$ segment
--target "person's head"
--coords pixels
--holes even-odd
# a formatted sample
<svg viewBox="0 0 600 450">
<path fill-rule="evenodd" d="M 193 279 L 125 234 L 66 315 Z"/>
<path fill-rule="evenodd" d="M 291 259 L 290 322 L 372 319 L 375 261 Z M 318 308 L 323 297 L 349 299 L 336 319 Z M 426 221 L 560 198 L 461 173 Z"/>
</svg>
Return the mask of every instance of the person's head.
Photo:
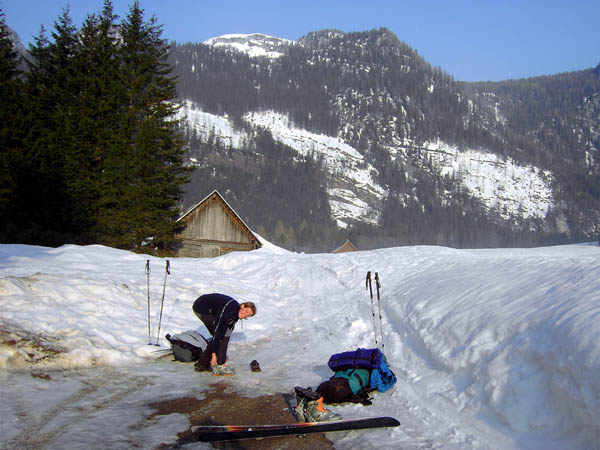
<svg viewBox="0 0 600 450">
<path fill-rule="evenodd" d="M 238 313 L 238 317 L 241 319 L 246 319 L 255 315 L 256 313 L 256 307 L 254 303 L 252 302 L 245 302 L 240 305 L 240 309 Z"/>
</svg>

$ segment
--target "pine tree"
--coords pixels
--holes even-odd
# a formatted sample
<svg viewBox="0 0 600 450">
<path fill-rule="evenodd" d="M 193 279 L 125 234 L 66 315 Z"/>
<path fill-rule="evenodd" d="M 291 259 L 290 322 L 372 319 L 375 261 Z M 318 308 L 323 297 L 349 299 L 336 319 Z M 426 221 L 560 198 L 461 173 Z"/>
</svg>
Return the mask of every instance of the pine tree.
<svg viewBox="0 0 600 450">
<path fill-rule="evenodd" d="M 23 127 L 19 122 L 22 116 L 20 108 L 22 97 L 22 75 L 18 69 L 19 63 L 19 58 L 14 46 L 11 34 L 6 24 L 4 12 L 0 8 L 0 215 L 3 219 L 0 228 L 0 242 L 9 241 L 11 233 L 15 232 L 10 230 L 13 223 L 10 205 L 15 191 L 15 181 L 11 170 L 14 165 L 15 153 L 19 150 Z"/>
<path fill-rule="evenodd" d="M 112 4 L 110 0 L 105 0 L 102 13 L 98 16 L 94 14 L 88 15 L 79 34 L 79 49 L 75 63 L 80 87 L 77 99 L 77 111 L 75 115 L 78 120 L 73 138 L 76 146 L 79 150 L 69 162 L 73 178 L 71 189 L 72 194 L 80 199 L 79 218 L 80 228 L 89 231 L 89 238 L 94 241 L 97 239 L 97 224 L 101 219 L 100 199 L 102 198 L 102 179 L 106 176 L 104 164 L 108 152 L 118 153 L 118 147 L 114 138 L 122 124 L 123 112 L 121 101 L 124 97 L 122 85 L 119 80 L 118 40 Z"/>
<path fill-rule="evenodd" d="M 63 110 L 59 103 L 59 94 L 54 90 L 57 86 L 55 51 L 46 34 L 46 30 L 42 27 L 29 51 L 31 59 L 27 61 L 29 67 L 25 83 L 25 96 L 23 104 L 25 133 L 22 149 L 15 156 L 13 176 L 15 180 L 14 208 L 11 213 L 19 230 L 18 242 L 45 245 L 60 245 L 61 223 L 63 216 L 61 208 L 67 204 L 64 185 L 61 172 L 63 164 L 60 140 L 63 136 L 56 128 L 56 120 Z"/>
<path fill-rule="evenodd" d="M 81 68 L 77 63 L 81 49 L 77 28 L 73 24 L 68 6 L 59 17 L 54 26 L 56 30 L 52 33 L 53 41 L 50 47 L 52 72 L 50 87 L 50 92 L 53 108 L 48 129 L 49 139 L 46 150 L 57 163 L 54 175 L 59 178 L 57 182 L 61 189 L 56 199 L 60 201 L 50 213 L 52 222 L 56 228 L 57 236 L 62 242 L 88 243 L 90 239 L 87 235 L 89 217 L 86 213 L 90 200 L 90 168 L 88 163 L 89 143 L 82 134 L 80 124 L 85 115 L 81 108 L 81 94 L 86 82 L 81 75 Z M 87 109 L 94 106 L 86 105 Z"/>
<path fill-rule="evenodd" d="M 0 203 L 6 201 L 7 189 L 10 183 L 10 174 L 8 173 L 8 149 L 14 147 L 14 130 L 11 130 L 11 124 L 13 119 L 18 113 L 17 109 L 20 92 L 20 71 L 18 70 L 19 60 L 17 52 L 15 50 L 10 31 L 5 22 L 5 13 L 0 8 L 0 100 L 1 104 L 0 111 L 0 151 L 2 151 L 2 162 L 0 176 Z"/>
<path fill-rule="evenodd" d="M 119 77 L 124 97 L 119 100 L 123 107 L 122 124 L 113 137 L 117 144 L 110 149 L 103 162 L 105 176 L 102 185 L 98 231 L 101 235 L 100 242 L 123 248 L 136 248 L 151 238 L 155 246 L 164 246 L 171 242 L 175 226 L 174 219 L 178 215 L 177 202 L 181 194 L 181 186 L 186 180 L 183 164 L 184 144 L 178 134 L 179 123 L 175 118 L 179 105 L 175 103 L 175 79 L 170 75 L 171 69 L 167 62 L 168 50 L 166 43 L 161 37 L 162 27 L 157 24 L 155 16 L 146 22 L 138 1 L 134 1 L 120 28 L 122 42 L 117 53 L 120 62 Z"/>
<path fill-rule="evenodd" d="M 73 72 L 73 62 L 77 48 L 76 30 L 69 15 L 69 10 L 65 9 L 54 25 L 53 42 L 49 41 L 43 26 L 30 51 L 29 70 L 26 76 L 23 105 L 23 126 L 26 131 L 21 148 L 14 160 L 15 194 L 13 200 L 12 217 L 19 228 L 17 242 L 47 245 L 60 245 L 70 240 L 79 232 L 73 219 L 79 206 L 77 200 L 69 191 L 69 173 L 65 170 L 72 154 L 77 151 L 71 139 L 76 122 L 74 106 L 78 91 L 77 80 Z"/>
</svg>

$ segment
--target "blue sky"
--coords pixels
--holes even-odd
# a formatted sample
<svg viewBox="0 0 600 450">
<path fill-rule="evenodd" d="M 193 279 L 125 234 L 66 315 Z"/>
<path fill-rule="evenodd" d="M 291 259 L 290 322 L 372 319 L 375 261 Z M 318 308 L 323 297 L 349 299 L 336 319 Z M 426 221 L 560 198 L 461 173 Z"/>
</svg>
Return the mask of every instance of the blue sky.
<svg viewBox="0 0 600 450">
<path fill-rule="evenodd" d="M 387 27 L 434 66 L 438 66 L 459 80 L 467 81 L 504 80 L 588 69 L 600 64 L 599 0 L 470 0 L 435 0 L 418 2 L 414 0 L 300 0 L 291 2 L 279 0 L 232 1 L 216 0 L 141 0 L 140 4 L 148 17 L 154 14 L 163 26 L 163 38 L 180 42 L 201 42 L 211 37 L 232 33 L 262 33 L 295 40 L 311 31 L 334 28 L 347 32 Z M 16 31 L 26 46 L 39 31 L 42 24 L 49 30 L 65 6 L 70 3 L 71 16 L 78 27 L 88 13 L 99 12 L 104 4 L 102 0 L 0 0 L 8 25 Z M 123 17 L 134 0 L 113 0 L 115 12 Z"/>
</svg>

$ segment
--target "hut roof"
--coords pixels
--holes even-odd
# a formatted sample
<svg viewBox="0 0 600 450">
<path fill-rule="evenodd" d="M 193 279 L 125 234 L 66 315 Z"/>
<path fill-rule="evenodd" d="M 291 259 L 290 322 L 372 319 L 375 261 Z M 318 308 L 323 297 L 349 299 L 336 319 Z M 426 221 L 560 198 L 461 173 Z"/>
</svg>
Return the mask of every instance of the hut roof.
<svg viewBox="0 0 600 450">
<path fill-rule="evenodd" d="M 348 240 L 346 240 L 344 244 L 343 244 L 332 252 L 333 253 L 339 253 L 357 251 L 357 248 Z"/>
</svg>

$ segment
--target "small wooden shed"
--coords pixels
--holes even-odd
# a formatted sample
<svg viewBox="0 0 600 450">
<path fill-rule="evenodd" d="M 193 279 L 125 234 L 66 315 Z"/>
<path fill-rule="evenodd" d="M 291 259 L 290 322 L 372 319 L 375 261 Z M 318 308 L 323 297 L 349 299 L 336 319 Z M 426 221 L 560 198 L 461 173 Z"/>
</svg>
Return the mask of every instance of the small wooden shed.
<svg viewBox="0 0 600 450">
<path fill-rule="evenodd" d="M 177 256 L 186 257 L 216 257 L 234 251 L 250 251 L 261 247 L 262 245 L 258 239 L 244 222 L 216 190 L 187 210 L 177 221 L 185 223 L 185 228 L 176 236 L 182 243 Z"/>
<path fill-rule="evenodd" d="M 357 251 L 357 248 L 348 240 L 346 240 L 345 243 L 336 249 L 331 252 L 333 253 L 337 253 L 352 252 Z"/>
</svg>

